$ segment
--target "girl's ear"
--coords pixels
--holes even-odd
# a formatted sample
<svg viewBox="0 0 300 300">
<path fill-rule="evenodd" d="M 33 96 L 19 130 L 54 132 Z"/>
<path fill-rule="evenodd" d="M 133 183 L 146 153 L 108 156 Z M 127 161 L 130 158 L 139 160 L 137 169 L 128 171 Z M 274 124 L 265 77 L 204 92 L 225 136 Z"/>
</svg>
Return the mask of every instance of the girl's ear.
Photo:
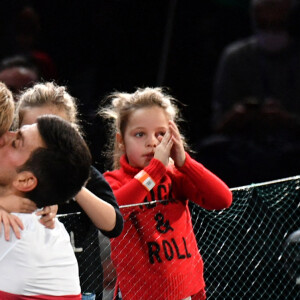
<svg viewBox="0 0 300 300">
<path fill-rule="evenodd" d="M 13 182 L 13 186 L 18 190 L 22 192 L 28 192 L 32 190 L 36 187 L 38 182 L 37 179 L 33 173 L 29 171 L 23 171 L 19 173 L 18 173 L 15 180 Z"/>
<path fill-rule="evenodd" d="M 116 139 L 118 146 L 119 149 L 124 152 L 125 151 L 125 147 L 124 142 L 122 136 L 118 131 L 116 134 Z"/>
</svg>

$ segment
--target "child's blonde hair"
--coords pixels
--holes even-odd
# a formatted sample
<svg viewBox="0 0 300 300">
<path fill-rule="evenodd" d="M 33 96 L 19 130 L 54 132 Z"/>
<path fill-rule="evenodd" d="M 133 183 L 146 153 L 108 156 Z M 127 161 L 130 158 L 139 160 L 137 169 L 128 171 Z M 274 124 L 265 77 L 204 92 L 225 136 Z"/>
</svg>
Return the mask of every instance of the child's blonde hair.
<svg viewBox="0 0 300 300">
<path fill-rule="evenodd" d="M 0 136 L 1 136 L 7 131 L 8 131 L 11 126 L 13 122 L 14 114 L 14 102 L 12 93 L 7 87 L 4 83 L 0 82 Z"/>
<path fill-rule="evenodd" d="M 168 115 L 169 119 L 177 123 L 182 120 L 179 115 L 179 109 L 175 103 L 177 100 L 165 92 L 162 88 L 158 87 L 154 88 L 147 87 L 145 88 L 139 88 L 133 93 L 127 93 L 115 92 L 106 97 L 105 102 L 110 101 L 110 103 L 107 107 L 101 108 L 98 112 L 100 116 L 109 121 L 109 127 L 110 141 L 105 152 L 105 156 L 113 160 L 112 164 L 114 169 L 118 169 L 120 166 L 120 157 L 122 156 L 123 152 L 118 145 L 116 138 L 116 133 L 120 133 L 123 138 L 125 131 L 131 113 L 141 108 L 157 106 L 163 109 Z M 184 137 L 182 135 L 184 146 L 187 147 Z"/>
<path fill-rule="evenodd" d="M 16 108 L 16 116 L 14 124 L 14 128 L 19 128 L 22 123 L 25 114 L 27 110 L 33 107 L 45 107 L 43 106 L 56 107 L 59 111 L 63 110 L 67 116 L 67 120 L 71 123 L 80 131 L 79 121 L 77 117 L 78 113 L 76 99 L 69 94 L 66 87 L 57 85 L 53 82 L 48 82 L 44 83 L 38 83 L 24 91 L 20 96 Z"/>
</svg>

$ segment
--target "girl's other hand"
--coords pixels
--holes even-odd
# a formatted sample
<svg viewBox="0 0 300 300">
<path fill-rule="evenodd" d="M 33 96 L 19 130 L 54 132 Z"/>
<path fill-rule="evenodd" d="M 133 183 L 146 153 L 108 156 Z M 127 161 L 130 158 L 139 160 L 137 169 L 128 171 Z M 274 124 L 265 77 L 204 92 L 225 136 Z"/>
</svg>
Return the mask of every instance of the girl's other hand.
<svg viewBox="0 0 300 300">
<path fill-rule="evenodd" d="M 54 229 L 55 225 L 55 218 L 57 214 L 58 209 L 58 205 L 53 205 L 51 206 L 47 206 L 45 207 L 41 210 L 36 213 L 37 216 L 41 216 L 40 220 L 39 220 L 42 225 L 49 229 Z"/>
<path fill-rule="evenodd" d="M 173 145 L 173 141 L 172 136 L 170 130 L 168 130 L 163 137 L 161 136 L 159 137 L 160 141 L 159 145 L 156 147 L 154 157 L 155 158 L 159 160 L 166 166 L 168 166 L 169 162 L 170 152 Z"/>
<path fill-rule="evenodd" d="M 11 227 L 15 235 L 19 240 L 21 237 L 20 229 L 23 230 L 24 228 L 22 221 L 16 216 L 11 214 L 4 210 L 5 209 L 0 208 L 0 234 L 2 230 L 2 226 L 4 228 L 4 232 L 5 240 L 8 241 L 9 241 L 10 237 L 10 229 Z"/>
<path fill-rule="evenodd" d="M 185 162 L 186 156 L 182 140 L 180 133 L 177 126 L 176 125 L 173 121 L 169 121 L 169 129 L 171 133 L 172 136 L 173 144 L 171 151 L 171 157 L 177 167 L 181 167 L 183 166 Z"/>
</svg>

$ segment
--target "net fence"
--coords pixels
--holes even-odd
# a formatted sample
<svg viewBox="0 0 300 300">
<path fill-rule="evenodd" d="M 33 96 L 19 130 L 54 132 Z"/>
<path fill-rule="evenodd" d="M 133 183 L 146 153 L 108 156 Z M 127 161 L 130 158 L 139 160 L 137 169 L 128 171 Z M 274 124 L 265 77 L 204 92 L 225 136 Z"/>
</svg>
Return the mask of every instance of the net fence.
<svg viewBox="0 0 300 300">
<path fill-rule="evenodd" d="M 231 189 L 233 194 L 233 205 L 228 209 L 217 211 L 208 211 L 191 202 L 190 205 L 193 227 L 199 249 L 204 261 L 204 276 L 206 284 L 207 299 L 286 299 L 296 300 L 300 299 L 300 230 L 300 188 L 300 175 L 271 182 L 250 185 Z M 87 240 L 85 249 L 78 249 L 74 240 L 72 241 L 72 232 L 79 229 L 81 214 L 73 214 L 59 217 L 69 232 L 80 267 L 80 277 L 83 291 L 93 292 L 93 286 L 101 284 L 103 274 L 103 299 L 108 300 L 112 299 L 116 277 L 116 273 L 110 258 L 110 244 L 108 239 L 101 235 L 93 233 L 84 235 Z M 102 261 L 103 272 L 99 270 L 100 261 Z M 128 211 L 132 207 L 120 207 Z"/>
</svg>

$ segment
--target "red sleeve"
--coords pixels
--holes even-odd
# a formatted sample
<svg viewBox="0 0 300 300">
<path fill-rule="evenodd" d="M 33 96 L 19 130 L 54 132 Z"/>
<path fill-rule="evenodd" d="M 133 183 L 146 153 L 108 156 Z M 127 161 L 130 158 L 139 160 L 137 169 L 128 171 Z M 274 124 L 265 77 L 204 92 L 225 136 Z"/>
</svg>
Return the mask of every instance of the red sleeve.
<svg viewBox="0 0 300 300">
<path fill-rule="evenodd" d="M 232 194 L 230 190 L 226 184 L 219 178 L 195 160 L 190 157 L 188 153 L 186 153 L 186 160 L 183 166 L 177 169 L 180 173 L 184 174 L 183 179 L 181 185 L 185 192 L 185 193 L 189 200 L 194 202 L 198 204 L 202 207 L 209 210 L 215 209 L 219 210 L 222 209 L 227 208 L 231 205 L 232 201 Z"/>
<path fill-rule="evenodd" d="M 104 174 L 105 178 L 109 183 L 113 191 L 118 203 L 120 206 L 124 205 L 142 203 L 148 192 L 146 188 L 135 178 L 124 178 L 124 173 L 117 173 L 117 170 L 112 172 L 108 172 Z M 148 173 L 155 183 L 157 184 L 166 172 L 166 167 L 158 160 L 153 158 L 148 166 L 144 168 L 144 171 Z"/>
</svg>

